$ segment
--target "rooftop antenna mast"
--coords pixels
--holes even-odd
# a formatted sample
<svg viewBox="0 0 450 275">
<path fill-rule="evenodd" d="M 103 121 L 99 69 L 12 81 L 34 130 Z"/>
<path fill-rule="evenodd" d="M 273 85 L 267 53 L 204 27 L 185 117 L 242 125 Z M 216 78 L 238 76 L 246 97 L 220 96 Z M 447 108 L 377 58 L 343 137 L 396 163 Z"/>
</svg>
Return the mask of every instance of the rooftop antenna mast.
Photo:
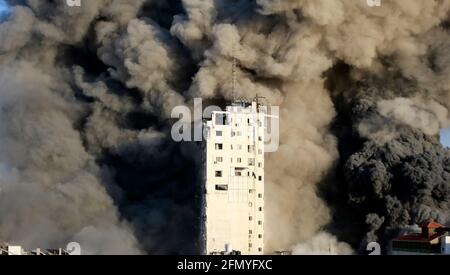
<svg viewBox="0 0 450 275">
<path fill-rule="evenodd" d="M 237 61 L 235 55 L 235 45 L 233 42 L 232 50 L 232 54 L 233 58 L 232 63 L 232 94 L 233 102 L 236 102 L 236 73 Z"/>
</svg>

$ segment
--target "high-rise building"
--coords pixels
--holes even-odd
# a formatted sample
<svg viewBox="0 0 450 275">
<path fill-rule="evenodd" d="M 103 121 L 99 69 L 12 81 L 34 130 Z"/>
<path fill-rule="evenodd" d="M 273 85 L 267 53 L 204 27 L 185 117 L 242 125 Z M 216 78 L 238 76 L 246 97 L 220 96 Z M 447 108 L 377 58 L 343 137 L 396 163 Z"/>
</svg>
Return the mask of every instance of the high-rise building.
<svg viewBox="0 0 450 275">
<path fill-rule="evenodd" d="M 256 102 L 247 103 L 243 102 L 235 102 L 224 111 L 213 112 L 210 120 L 206 122 L 206 146 L 205 153 L 206 157 L 205 190 L 203 205 L 203 226 L 204 254 L 226 254 L 233 253 L 257 255 L 264 253 L 264 137 L 267 124 L 267 107 L 260 105 Z"/>
</svg>

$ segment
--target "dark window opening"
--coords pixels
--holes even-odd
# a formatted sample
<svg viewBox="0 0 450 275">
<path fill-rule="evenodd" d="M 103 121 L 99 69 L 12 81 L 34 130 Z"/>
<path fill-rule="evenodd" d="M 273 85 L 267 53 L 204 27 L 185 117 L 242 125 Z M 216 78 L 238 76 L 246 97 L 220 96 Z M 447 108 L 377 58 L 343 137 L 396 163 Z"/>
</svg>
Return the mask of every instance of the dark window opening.
<svg viewBox="0 0 450 275">
<path fill-rule="evenodd" d="M 228 185 L 216 185 L 215 188 L 217 191 L 228 191 Z"/>
<path fill-rule="evenodd" d="M 227 114 L 217 114 L 215 115 L 216 121 L 216 125 L 228 125 L 228 118 Z"/>
</svg>

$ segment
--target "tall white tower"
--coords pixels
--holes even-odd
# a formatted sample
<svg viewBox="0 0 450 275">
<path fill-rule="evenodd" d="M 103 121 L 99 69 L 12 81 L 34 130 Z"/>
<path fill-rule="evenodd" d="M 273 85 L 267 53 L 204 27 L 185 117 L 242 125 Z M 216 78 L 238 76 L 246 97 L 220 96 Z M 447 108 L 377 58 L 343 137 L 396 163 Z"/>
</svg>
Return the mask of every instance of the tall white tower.
<svg viewBox="0 0 450 275">
<path fill-rule="evenodd" d="M 206 122 L 206 165 L 203 226 L 204 254 L 225 254 L 238 251 L 243 255 L 248 254 L 254 255 L 263 254 L 264 248 L 264 139 L 266 121 L 267 107 L 261 106 L 255 102 L 250 103 L 240 102 L 227 107 L 225 112 L 212 112 L 212 120 Z"/>
</svg>

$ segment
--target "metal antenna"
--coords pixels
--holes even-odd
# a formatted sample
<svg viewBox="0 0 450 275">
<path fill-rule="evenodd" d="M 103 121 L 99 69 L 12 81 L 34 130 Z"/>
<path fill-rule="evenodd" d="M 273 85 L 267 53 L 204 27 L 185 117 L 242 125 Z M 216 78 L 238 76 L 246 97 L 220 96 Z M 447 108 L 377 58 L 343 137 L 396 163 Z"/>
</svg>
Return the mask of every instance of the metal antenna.
<svg viewBox="0 0 450 275">
<path fill-rule="evenodd" d="M 255 99 L 257 105 L 258 107 L 261 103 L 260 104 L 260 99 L 264 99 L 265 101 L 266 97 L 262 96 L 259 96 L 257 93 Z"/>
<path fill-rule="evenodd" d="M 232 94 L 233 102 L 237 101 L 236 100 L 236 71 L 237 61 L 235 55 L 235 46 L 233 43 L 232 52 L 233 57 L 232 64 Z"/>
</svg>

